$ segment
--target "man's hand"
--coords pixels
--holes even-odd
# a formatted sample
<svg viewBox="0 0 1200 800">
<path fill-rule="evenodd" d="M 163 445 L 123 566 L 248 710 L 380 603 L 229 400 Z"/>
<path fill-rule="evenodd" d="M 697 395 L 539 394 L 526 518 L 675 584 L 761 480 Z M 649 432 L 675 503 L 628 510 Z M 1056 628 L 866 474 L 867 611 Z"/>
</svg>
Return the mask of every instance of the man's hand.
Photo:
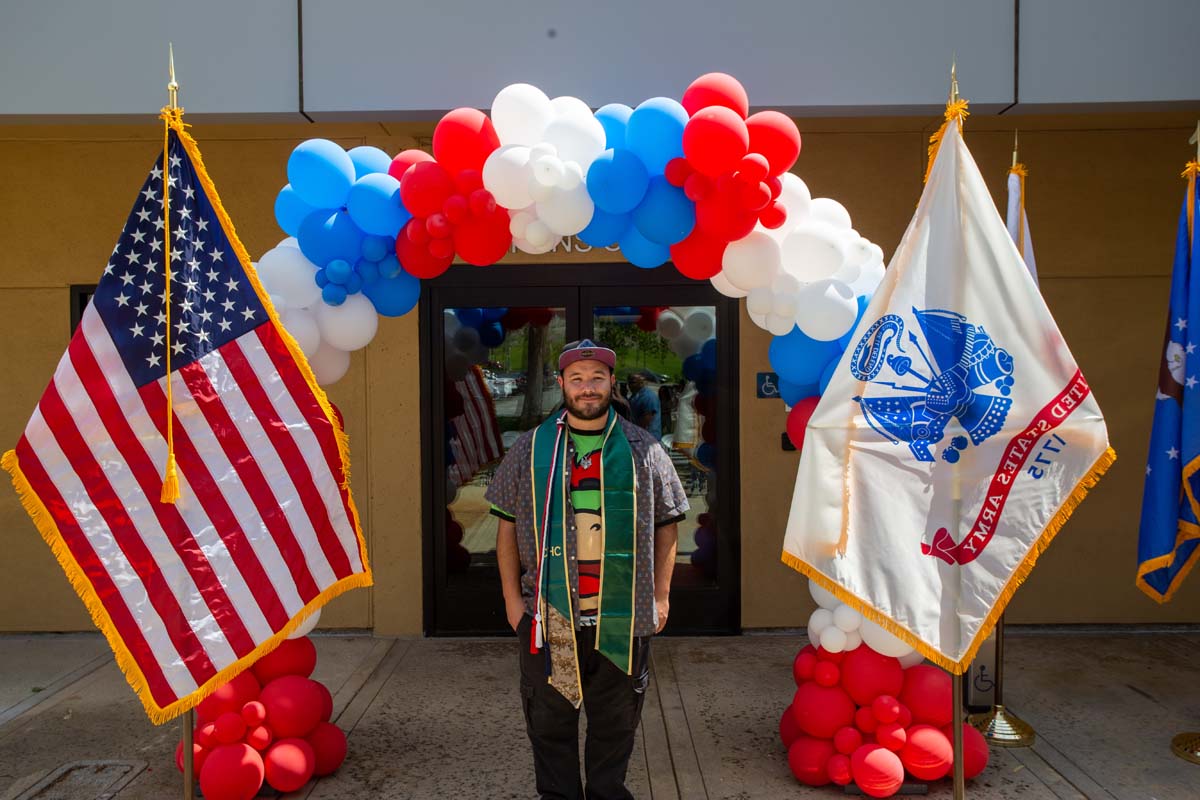
<svg viewBox="0 0 1200 800">
<path fill-rule="evenodd" d="M 518 598 L 514 601 L 506 599 L 506 614 L 508 623 L 515 633 L 525 614 L 525 606 L 522 599 Z"/>
<path fill-rule="evenodd" d="M 657 618 L 656 634 L 661 632 L 666 625 L 669 613 L 669 598 L 656 598 L 655 603 Z"/>
</svg>

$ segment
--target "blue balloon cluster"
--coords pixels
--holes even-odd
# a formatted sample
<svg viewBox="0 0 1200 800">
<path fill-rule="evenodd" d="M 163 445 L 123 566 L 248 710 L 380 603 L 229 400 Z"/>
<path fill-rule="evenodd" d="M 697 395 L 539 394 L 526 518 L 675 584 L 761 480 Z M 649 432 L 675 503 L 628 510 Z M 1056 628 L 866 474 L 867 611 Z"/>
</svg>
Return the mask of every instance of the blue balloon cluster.
<svg viewBox="0 0 1200 800">
<path fill-rule="evenodd" d="M 670 246 L 686 238 L 694 228 L 696 215 L 695 205 L 680 188 L 669 183 L 663 173 L 672 158 L 683 157 L 683 133 L 689 116 L 681 104 L 670 98 L 658 97 L 647 100 L 634 109 L 621 104 L 606 105 L 594 113 L 605 130 L 607 150 L 590 165 L 586 178 L 587 189 L 595 205 L 593 219 L 577 237 L 593 247 L 605 247 L 617 243 L 628 261 L 643 269 L 657 267 L 670 259 Z"/>
<path fill-rule="evenodd" d="M 348 151 L 326 139 L 312 139 L 295 147 L 286 166 L 289 182 L 279 193 L 275 204 L 275 217 L 282 230 L 295 237 L 304 256 L 319 268 L 314 279 L 322 289 L 322 299 L 329 305 L 341 305 L 349 295 L 362 292 L 383 316 L 401 316 L 413 308 L 419 298 L 420 281 L 403 270 L 395 256 L 396 237 L 411 217 L 400 199 L 400 182 L 388 173 L 392 158 L 378 148 L 363 145 Z"/>
<path fill-rule="evenodd" d="M 501 321 L 509 311 L 507 307 L 470 307 L 455 309 L 454 313 L 462 327 L 473 328 L 478 332 L 480 343 L 491 349 L 498 347 L 503 343 L 506 337 L 506 330 Z"/>
<path fill-rule="evenodd" d="M 831 380 L 844 352 L 851 344 L 854 334 L 870 300 L 870 296 L 862 295 L 857 298 L 858 314 L 855 323 L 843 337 L 833 341 L 821 341 L 810 338 L 796 326 L 786 335 L 773 337 L 768 353 L 771 366 L 778 376 L 780 394 L 785 404 L 791 407 L 803 398 L 822 395 Z"/>
</svg>

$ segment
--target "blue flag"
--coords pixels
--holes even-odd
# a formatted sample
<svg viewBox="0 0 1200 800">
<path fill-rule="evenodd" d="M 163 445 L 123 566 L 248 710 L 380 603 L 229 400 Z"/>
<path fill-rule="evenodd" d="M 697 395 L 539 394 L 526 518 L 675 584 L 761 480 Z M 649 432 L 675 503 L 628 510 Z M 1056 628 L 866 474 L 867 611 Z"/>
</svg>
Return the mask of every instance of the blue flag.
<svg viewBox="0 0 1200 800">
<path fill-rule="evenodd" d="M 1139 533 L 1137 585 L 1149 596 L 1160 603 L 1168 602 L 1200 555 L 1200 505 L 1196 499 L 1200 494 L 1200 355 L 1191 335 L 1190 321 L 1195 319 L 1200 326 L 1200 274 L 1192 281 L 1191 268 L 1200 263 L 1200 241 L 1192 235 L 1196 209 L 1195 174 L 1190 164 L 1189 190 L 1179 222 L 1170 297 L 1169 315 L 1158 382 Z"/>
</svg>

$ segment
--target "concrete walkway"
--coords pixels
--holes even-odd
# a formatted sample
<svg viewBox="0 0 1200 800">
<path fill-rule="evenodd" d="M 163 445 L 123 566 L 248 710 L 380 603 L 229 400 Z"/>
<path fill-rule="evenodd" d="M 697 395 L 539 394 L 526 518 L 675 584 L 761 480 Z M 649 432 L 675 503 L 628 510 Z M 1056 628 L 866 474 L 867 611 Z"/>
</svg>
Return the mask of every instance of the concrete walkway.
<svg viewBox="0 0 1200 800">
<path fill-rule="evenodd" d="M 993 750 L 989 769 L 967 787 L 969 798 L 1089 798 L 1107 800 L 1193 800 L 1200 797 L 1200 769 L 1171 755 L 1168 743 L 1175 732 L 1200 729 L 1200 633 L 1044 633 L 1010 630 L 1007 694 L 1011 706 L 1038 730 L 1038 744 L 1030 750 Z M 287 797 L 320 800 L 375 798 L 532 798 L 533 775 L 518 702 L 516 646 L 512 640 L 379 639 L 357 636 L 319 636 L 316 675 L 335 695 L 334 721 L 349 733 L 350 757 L 339 772 Z M 98 635 L 82 635 L 0 636 L 0 798 L 162 800 L 181 796 L 180 777 L 172 763 L 179 725 L 151 726 Z M 845 797 L 839 788 L 806 789 L 792 779 L 777 734 L 778 717 L 792 695 L 791 660 L 806 639 L 796 635 L 748 635 L 742 637 L 657 639 L 653 648 L 653 680 L 628 781 L 637 798 L 674 799 Z M 931 786 L 930 797 L 951 798 L 948 781 Z"/>
</svg>

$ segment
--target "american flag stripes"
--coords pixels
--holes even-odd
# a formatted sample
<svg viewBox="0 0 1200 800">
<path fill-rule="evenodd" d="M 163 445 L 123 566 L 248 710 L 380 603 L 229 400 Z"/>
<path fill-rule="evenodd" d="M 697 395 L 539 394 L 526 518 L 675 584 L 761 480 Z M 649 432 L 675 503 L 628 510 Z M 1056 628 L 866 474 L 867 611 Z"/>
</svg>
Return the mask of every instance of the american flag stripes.
<svg viewBox="0 0 1200 800">
<path fill-rule="evenodd" d="M 274 647 L 309 614 L 342 591 L 372 582 L 359 523 L 348 485 L 348 454 L 343 431 L 300 351 L 279 323 L 200 161 L 198 149 L 179 123 L 171 122 L 166 161 L 169 219 L 163 219 L 164 160 L 152 168 L 82 320 L 14 451 L 3 456 L 22 500 L 109 643 L 151 719 L 159 724 L 184 711 Z M 181 495 L 175 504 L 159 502 L 167 453 L 168 378 L 171 382 L 175 454 Z M 171 236 L 170 331 L 165 303 L 164 233 Z M 171 347 L 171 374 L 166 374 L 166 347 Z"/>
<path fill-rule="evenodd" d="M 451 434 L 448 444 L 454 460 L 448 471 L 451 480 L 456 487 L 468 483 L 482 467 L 499 459 L 504 453 L 498 422 L 491 393 L 479 367 L 473 365 L 462 380 L 453 382 L 451 390 L 460 394 L 463 412 L 450 420 Z"/>
</svg>

